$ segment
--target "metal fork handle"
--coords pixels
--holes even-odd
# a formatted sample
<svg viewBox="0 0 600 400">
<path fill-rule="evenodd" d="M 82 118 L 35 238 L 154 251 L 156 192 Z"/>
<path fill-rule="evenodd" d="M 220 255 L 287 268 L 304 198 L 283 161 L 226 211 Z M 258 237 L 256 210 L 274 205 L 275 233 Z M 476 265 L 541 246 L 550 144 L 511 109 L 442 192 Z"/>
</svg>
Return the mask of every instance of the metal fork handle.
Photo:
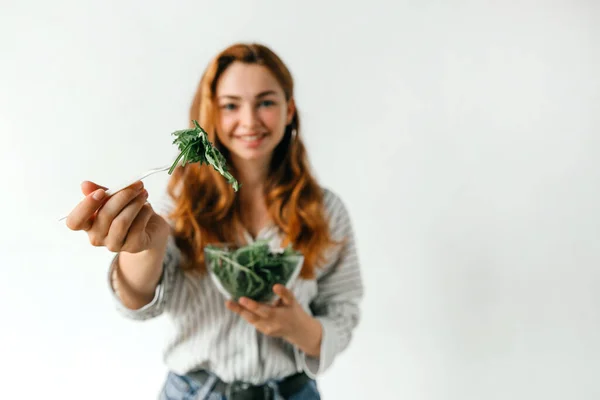
<svg viewBox="0 0 600 400">
<path fill-rule="evenodd" d="M 156 173 L 166 171 L 170 169 L 170 166 L 164 166 L 162 167 L 154 168 L 147 171 L 133 179 L 117 187 L 117 189 L 110 189 L 106 191 L 106 196 L 111 196 L 116 193 L 126 188 L 132 184 L 147 177 Z"/>
<path fill-rule="evenodd" d="M 163 172 L 168 170 L 172 167 L 169 165 L 160 167 L 150 169 L 141 174 L 134 179 L 132 179 L 116 187 L 116 189 L 108 189 L 106 192 L 106 196 L 109 197 L 124 189 L 128 187 L 134 183 L 156 173 Z M 59 222 L 64 220 L 68 217 L 66 215 L 58 220 Z"/>
</svg>

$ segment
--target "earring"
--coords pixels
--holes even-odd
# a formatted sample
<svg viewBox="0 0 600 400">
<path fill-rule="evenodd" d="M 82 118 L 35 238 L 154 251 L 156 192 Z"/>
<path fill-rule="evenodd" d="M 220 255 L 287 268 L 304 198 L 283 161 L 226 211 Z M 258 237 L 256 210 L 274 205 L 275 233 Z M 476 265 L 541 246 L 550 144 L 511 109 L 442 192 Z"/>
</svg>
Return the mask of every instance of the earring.
<svg viewBox="0 0 600 400">
<path fill-rule="evenodd" d="M 293 139 L 294 138 L 297 136 L 297 132 L 296 128 L 293 128 L 291 134 Z"/>
</svg>

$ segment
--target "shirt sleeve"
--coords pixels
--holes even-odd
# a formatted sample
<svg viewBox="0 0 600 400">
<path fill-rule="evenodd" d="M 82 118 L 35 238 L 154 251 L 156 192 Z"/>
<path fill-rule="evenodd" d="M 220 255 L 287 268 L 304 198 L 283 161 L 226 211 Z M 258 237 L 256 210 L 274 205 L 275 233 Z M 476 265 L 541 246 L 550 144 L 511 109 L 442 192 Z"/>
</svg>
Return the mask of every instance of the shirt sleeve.
<svg viewBox="0 0 600 400">
<path fill-rule="evenodd" d="M 183 279 L 183 272 L 179 269 L 179 265 L 181 258 L 181 253 L 176 244 L 171 234 L 168 239 L 166 251 L 162 264 L 162 273 L 155 291 L 152 301 L 139 309 L 130 309 L 125 306 L 119 296 L 116 281 L 114 278 L 119 259 L 118 254 L 112 259 L 108 273 L 109 288 L 117 309 L 121 314 L 128 318 L 136 320 L 145 320 L 160 316 L 165 310 L 168 304 L 172 301 L 173 293 L 180 289 Z M 167 193 L 163 193 L 153 208 L 172 225 L 168 218 L 168 214 L 173 206 L 172 200 Z"/>
<path fill-rule="evenodd" d="M 309 356 L 296 348 L 296 352 L 303 370 L 313 378 L 327 370 L 332 364 L 337 356 L 348 347 L 354 330 L 358 325 L 360 318 L 360 304 L 364 291 L 352 223 L 347 209 L 340 199 L 329 192 L 329 196 L 333 196 L 331 207 L 332 235 L 335 240 L 344 240 L 343 245 L 330 265 L 317 280 L 318 294 L 311 304 L 312 315 L 322 324 L 322 337 L 320 353 L 320 357 Z"/>
<path fill-rule="evenodd" d="M 118 293 L 118 288 L 114 279 L 115 270 L 118 266 L 118 254 L 114 257 L 110 265 L 108 277 L 110 291 L 118 311 L 123 315 L 128 318 L 136 320 L 146 320 L 157 317 L 163 313 L 167 305 L 171 300 L 176 287 L 181 284 L 182 279 L 182 271 L 179 270 L 178 265 L 180 254 L 176 246 L 172 237 L 170 235 L 162 265 L 162 275 L 156 288 L 154 296 L 151 302 L 144 306 L 138 309 L 131 309 L 126 307 L 121 300 Z"/>
</svg>

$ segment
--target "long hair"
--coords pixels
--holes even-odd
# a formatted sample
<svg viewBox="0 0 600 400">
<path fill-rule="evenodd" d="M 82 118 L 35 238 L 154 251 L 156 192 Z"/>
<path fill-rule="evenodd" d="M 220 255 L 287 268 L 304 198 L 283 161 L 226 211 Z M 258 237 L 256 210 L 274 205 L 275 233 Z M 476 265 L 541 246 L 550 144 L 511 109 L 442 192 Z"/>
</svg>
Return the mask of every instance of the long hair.
<svg viewBox="0 0 600 400">
<path fill-rule="evenodd" d="M 305 260 L 300 276 L 304 278 L 314 278 L 315 268 L 325 261 L 324 256 L 327 247 L 335 243 L 331 237 L 323 205 L 323 191 L 311 173 L 305 147 L 300 134 L 300 122 L 297 109 L 291 122 L 286 126 L 284 136 L 275 149 L 270 166 L 264 194 L 270 219 L 284 233 L 283 246 L 291 244 L 295 249 L 302 252 Z M 168 192 L 175 204 L 169 216 L 173 223 L 174 240 L 184 255 L 183 269 L 203 273 L 205 269 L 203 249 L 207 244 L 221 242 L 238 242 L 242 226 L 241 222 L 239 198 L 223 177 L 212 168 L 195 163 L 176 167 L 168 184 Z M 197 120 L 207 133 L 210 141 L 223 153 L 234 176 L 235 172 L 230 159 L 228 150 L 220 142 L 216 133 L 217 126 L 216 85 L 222 73 L 235 61 L 266 66 L 282 87 L 287 101 L 293 98 L 294 86 L 292 75 L 281 59 L 272 50 L 261 44 L 238 44 L 226 48 L 210 62 L 199 83 L 190 110 L 190 121 Z"/>
</svg>

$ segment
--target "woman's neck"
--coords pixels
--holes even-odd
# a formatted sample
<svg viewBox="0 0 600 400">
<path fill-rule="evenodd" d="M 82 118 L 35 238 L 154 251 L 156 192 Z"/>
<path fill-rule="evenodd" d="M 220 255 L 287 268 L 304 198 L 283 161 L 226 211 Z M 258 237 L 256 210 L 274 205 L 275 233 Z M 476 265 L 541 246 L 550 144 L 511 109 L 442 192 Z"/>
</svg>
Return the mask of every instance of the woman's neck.
<svg viewBox="0 0 600 400">
<path fill-rule="evenodd" d="M 244 160 L 234 159 L 233 163 L 235 167 L 236 175 L 236 179 L 241 183 L 240 193 L 243 197 L 249 194 L 255 194 L 263 191 L 265 183 L 267 179 L 269 170 L 269 165 L 268 161 L 262 160 Z"/>
<path fill-rule="evenodd" d="M 268 222 L 269 217 L 264 194 L 265 183 L 268 176 L 269 166 L 267 162 L 260 160 L 233 160 L 236 173 L 236 179 L 240 182 L 241 186 L 239 191 L 242 223 L 250 234 L 255 238 L 258 233 Z"/>
</svg>

